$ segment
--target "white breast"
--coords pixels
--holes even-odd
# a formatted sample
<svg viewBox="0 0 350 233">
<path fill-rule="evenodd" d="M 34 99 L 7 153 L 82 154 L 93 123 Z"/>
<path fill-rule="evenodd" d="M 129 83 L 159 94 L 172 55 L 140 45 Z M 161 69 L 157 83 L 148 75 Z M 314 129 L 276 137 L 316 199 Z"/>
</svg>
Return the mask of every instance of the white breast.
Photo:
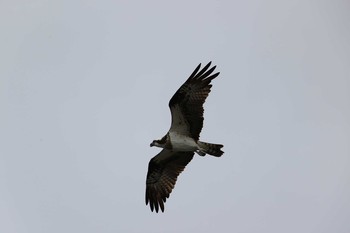
<svg viewBox="0 0 350 233">
<path fill-rule="evenodd" d="M 198 148 L 197 144 L 193 138 L 179 134 L 175 132 L 169 132 L 170 140 L 174 151 L 194 151 L 198 149 Z"/>
</svg>

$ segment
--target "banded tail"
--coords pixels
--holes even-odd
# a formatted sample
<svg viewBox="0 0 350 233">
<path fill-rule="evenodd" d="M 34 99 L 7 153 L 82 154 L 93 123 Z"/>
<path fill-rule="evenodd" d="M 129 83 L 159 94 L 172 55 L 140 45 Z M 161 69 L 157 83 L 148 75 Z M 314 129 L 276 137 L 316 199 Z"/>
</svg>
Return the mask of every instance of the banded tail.
<svg viewBox="0 0 350 233">
<path fill-rule="evenodd" d="M 197 143 L 199 148 L 198 149 L 197 153 L 202 156 L 204 156 L 206 154 L 213 155 L 211 156 L 220 157 L 224 152 L 220 149 L 224 146 L 220 144 L 216 144 L 204 142 L 198 141 Z"/>
</svg>

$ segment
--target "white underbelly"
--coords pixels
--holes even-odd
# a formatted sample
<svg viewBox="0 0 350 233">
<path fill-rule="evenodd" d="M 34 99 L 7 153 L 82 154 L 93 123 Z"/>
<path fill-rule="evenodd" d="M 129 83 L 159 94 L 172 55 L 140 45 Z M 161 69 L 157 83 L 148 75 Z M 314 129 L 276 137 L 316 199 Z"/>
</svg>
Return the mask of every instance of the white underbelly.
<svg viewBox="0 0 350 233">
<path fill-rule="evenodd" d="M 178 134 L 173 132 L 169 132 L 170 139 L 172 144 L 172 149 L 176 151 L 194 151 L 198 149 L 198 148 L 197 144 L 193 138 L 187 136 L 181 135 Z"/>
</svg>

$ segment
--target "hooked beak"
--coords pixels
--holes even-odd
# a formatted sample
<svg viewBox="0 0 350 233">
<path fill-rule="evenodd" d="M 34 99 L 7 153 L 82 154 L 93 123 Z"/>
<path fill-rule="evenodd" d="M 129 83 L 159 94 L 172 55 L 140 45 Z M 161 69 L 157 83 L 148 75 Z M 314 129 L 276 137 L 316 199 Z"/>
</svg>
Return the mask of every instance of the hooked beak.
<svg viewBox="0 0 350 233">
<path fill-rule="evenodd" d="M 153 147 L 154 145 L 153 141 L 150 145 L 150 147 Z"/>
</svg>

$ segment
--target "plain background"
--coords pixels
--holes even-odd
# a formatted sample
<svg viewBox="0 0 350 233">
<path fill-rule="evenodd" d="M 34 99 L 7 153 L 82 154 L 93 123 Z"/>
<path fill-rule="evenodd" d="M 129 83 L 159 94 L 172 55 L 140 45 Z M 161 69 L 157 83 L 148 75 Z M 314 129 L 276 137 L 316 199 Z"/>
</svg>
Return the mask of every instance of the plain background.
<svg viewBox="0 0 350 233">
<path fill-rule="evenodd" d="M 329 232 L 350 233 L 350 93 L 350 1 L 273 0 L 229 1 L 123 1 L 49 0 L 17 1 L 1 0 L 0 5 L 0 203 L 0 232 L 8 233 L 103 232 L 294 232 L 316 233 Z M 144 201 L 145 183 L 148 161 L 159 152 L 159 148 L 149 148 L 150 142 L 163 136 L 170 126 L 169 99 L 199 63 L 206 64 L 211 60 L 221 74 L 213 83 L 212 91 L 205 105 L 205 120 L 201 140 L 225 144 L 225 155 L 220 158 L 196 156 L 181 175 L 163 214 L 152 213 Z"/>
</svg>

